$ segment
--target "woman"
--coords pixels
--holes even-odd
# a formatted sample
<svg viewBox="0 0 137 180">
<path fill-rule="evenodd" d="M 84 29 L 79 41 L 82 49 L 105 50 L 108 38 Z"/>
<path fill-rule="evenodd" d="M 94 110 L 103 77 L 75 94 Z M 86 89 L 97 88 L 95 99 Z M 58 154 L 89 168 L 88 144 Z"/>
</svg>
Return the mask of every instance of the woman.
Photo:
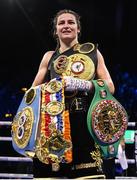
<svg viewBox="0 0 137 180">
<path fill-rule="evenodd" d="M 96 178 L 100 177 L 99 174 L 103 174 L 102 169 L 102 164 L 101 156 L 97 158 L 99 158 L 99 164 L 97 167 L 94 162 L 98 160 L 92 156 L 93 152 L 99 152 L 99 148 L 98 148 L 88 132 L 86 120 L 89 106 L 93 97 L 94 88 L 91 82 L 92 79 L 103 79 L 107 84 L 109 89 L 112 94 L 114 93 L 114 85 L 111 78 L 109 73 L 105 65 L 103 57 L 100 52 L 97 48 L 97 46 L 92 43 L 86 43 L 80 44 L 78 40 L 79 35 L 81 30 L 80 19 L 79 15 L 73 11 L 64 9 L 58 12 L 53 21 L 54 25 L 54 35 L 57 40 L 57 47 L 55 51 L 50 51 L 46 52 L 40 64 L 38 72 L 33 82 L 32 86 L 36 86 L 41 84 L 52 79 L 64 76 L 65 82 L 65 106 L 69 113 L 70 121 L 70 130 L 72 146 L 72 160 L 68 163 L 60 163 L 58 170 L 54 171 L 53 164 L 51 163 L 44 164 L 37 159 L 34 159 L 34 177 L 56 177 L 73 178 L 86 176 L 90 176 L 90 178 Z M 67 69 L 71 62 L 71 68 Z"/>
</svg>

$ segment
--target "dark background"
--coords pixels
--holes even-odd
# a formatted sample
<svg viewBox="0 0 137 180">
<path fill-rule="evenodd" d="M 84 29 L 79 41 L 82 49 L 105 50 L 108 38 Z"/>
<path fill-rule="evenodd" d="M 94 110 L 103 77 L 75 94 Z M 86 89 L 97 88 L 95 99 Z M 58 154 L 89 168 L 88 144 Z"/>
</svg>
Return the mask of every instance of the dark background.
<svg viewBox="0 0 137 180">
<path fill-rule="evenodd" d="M 137 48 L 136 44 L 137 40 L 137 6 L 136 0 L 105 0 L 107 1 L 95 0 L 84 1 L 76 0 L 0 0 L 0 45 L 1 43 L 0 52 L 0 118 L 5 119 L 5 113 L 11 113 L 14 115 L 24 92 L 20 89 L 23 87 L 30 88 L 36 74 L 42 57 L 46 51 L 55 49 L 56 43 L 52 36 L 52 20 L 57 11 L 65 8 L 74 10 L 81 16 L 82 34 L 80 42 L 91 42 L 99 44 L 99 49 L 103 55 L 108 68 L 116 87 L 115 97 L 122 103 L 128 112 L 130 117 L 130 121 L 136 121 L 136 112 L 137 108 L 136 104 L 137 96 L 137 73 L 136 68 L 137 52 Z"/>
<path fill-rule="evenodd" d="M 115 85 L 116 90 L 114 95 L 125 108 L 129 117 L 129 121 L 136 122 L 137 116 L 137 46 L 136 44 L 137 40 L 137 0 L 83 0 L 0 0 L 0 121 L 12 121 L 24 93 L 23 89 L 24 87 L 29 88 L 34 80 L 36 74 L 41 60 L 45 52 L 49 50 L 54 50 L 56 46 L 56 43 L 52 36 L 52 20 L 55 14 L 60 10 L 65 8 L 74 10 L 81 16 L 82 34 L 80 43 L 91 42 L 99 44 L 99 49 L 103 55 L 107 66 Z M 10 142 L 0 142 L 1 155 L 18 156 L 13 149 Z M 1 172 L 9 171 L 8 164 L 12 172 L 15 172 L 15 167 L 9 162 L 5 162 L 6 166 L 2 161 L 0 167 Z M 11 136 L 11 130 L 9 126 L 0 127 L 0 136 Z M 130 148 L 129 144 L 126 151 L 127 158 L 134 158 L 134 144 Z M 24 172 L 23 163 L 20 163 L 20 167 L 17 163 L 16 172 Z M 134 175 L 135 171 L 135 165 L 130 165 L 128 174 Z M 26 172 L 30 172 L 32 170 L 25 170 Z M 27 168 L 32 168 L 28 164 Z"/>
</svg>

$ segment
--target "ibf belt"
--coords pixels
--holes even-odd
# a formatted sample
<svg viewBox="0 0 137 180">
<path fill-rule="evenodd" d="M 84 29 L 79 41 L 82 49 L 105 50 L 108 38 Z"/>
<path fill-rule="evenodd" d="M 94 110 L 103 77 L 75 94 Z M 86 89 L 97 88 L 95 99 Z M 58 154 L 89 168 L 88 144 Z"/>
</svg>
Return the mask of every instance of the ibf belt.
<svg viewBox="0 0 137 180">
<path fill-rule="evenodd" d="M 22 100 L 15 116 L 12 123 L 12 131 L 11 129 L 12 142 L 13 148 L 19 153 L 26 156 L 34 157 L 35 155 L 35 143 L 37 135 L 37 131 L 38 127 L 40 110 L 41 93 L 41 89 L 40 86 L 36 86 L 38 87 L 33 87 L 28 90 L 25 94 Z"/>
<path fill-rule="evenodd" d="M 69 115 L 68 111 L 65 111 L 64 92 L 64 82 L 65 81 L 60 78 L 54 78 L 56 79 L 52 79 L 49 83 L 45 84 L 42 85 L 41 89 L 42 93 L 41 108 L 41 122 L 39 136 L 37 137 L 36 150 L 36 155 L 40 161 L 46 164 L 52 164 L 53 171 L 57 171 L 59 168 L 59 163 L 67 163 L 72 161 L 72 148 L 70 132 Z"/>
<path fill-rule="evenodd" d="M 103 80 L 99 79 L 100 80 L 93 80 L 92 82 L 95 88 L 95 93 L 88 112 L 87 119 L 87 123 L 89 131 L 92 136 L 96 142 L 100 145 L 102 152 L 103 156 L 107 158 L 111 157 L 115 157 L 117 153 L 120 140 L 123 136 L 127 128 L 128 122 L 128 117 L 126 112 L 123 106 L 113 97 L 109 91 L 107 86 Z"/>
</svg>

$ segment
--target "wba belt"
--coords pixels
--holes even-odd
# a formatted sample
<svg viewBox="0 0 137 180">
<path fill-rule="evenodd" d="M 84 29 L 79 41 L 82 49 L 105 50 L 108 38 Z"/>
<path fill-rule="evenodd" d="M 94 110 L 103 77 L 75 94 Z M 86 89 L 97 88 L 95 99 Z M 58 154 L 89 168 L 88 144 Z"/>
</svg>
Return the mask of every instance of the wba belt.
<svg viewBox="0 0 137 180">
<path fill-rule="evenodd" d="M 95 88 L 95 93 L 87 114 L 87 123 L 88 129 L 90 133 L 93 138 L 101 148 L 102 154 L 105 158 L 109 158 L 117 156 L 116 155 L 118 150 L 118 146 L 120 142 L 120 141 L 124 134 L 128 124 L 128 117 L 126 111 L 122 105 L 113 97 L 104 81 L 100 79 L 98 80 L 94 80 L 92 81 Z"/>
</svg>

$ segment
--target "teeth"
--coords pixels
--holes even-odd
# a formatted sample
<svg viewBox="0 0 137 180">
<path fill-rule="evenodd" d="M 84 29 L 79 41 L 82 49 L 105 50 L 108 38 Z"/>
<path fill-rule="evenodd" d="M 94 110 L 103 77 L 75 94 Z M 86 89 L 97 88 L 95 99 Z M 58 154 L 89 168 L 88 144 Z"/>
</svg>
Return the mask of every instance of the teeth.
<svg viewBox="0 0 137 180">
<path fill-rule="evenodd" d="M 61 31 L 64 33 L 70 33 L 72 31 Z"/>
</svg>

